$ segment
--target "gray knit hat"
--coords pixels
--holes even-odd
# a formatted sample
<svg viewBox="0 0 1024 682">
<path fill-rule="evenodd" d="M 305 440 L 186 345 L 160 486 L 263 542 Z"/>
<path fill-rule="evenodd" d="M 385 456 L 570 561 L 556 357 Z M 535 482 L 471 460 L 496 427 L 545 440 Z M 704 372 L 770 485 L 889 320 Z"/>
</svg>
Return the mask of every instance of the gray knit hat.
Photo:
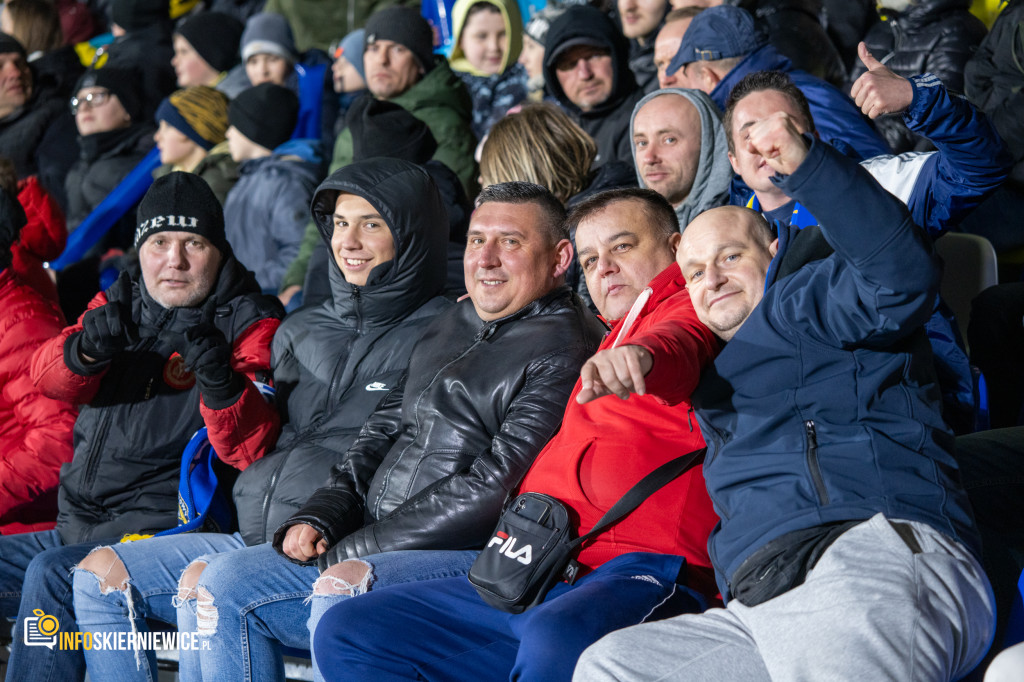
<svg viewBox="0 0 1024 682">
<path fill-rule="evenodd" d="M 293 64 L 298 60 L 298 56 L 292 30 L 287 20 L 283 15 L 272 12 L 262 12 L 254 15 L 248 19 L 241 37 L 241 57 L 243 62 L 247 61 L 251 56 L 258 54 L 271 54 L 282 58 Z"/>
</svg>

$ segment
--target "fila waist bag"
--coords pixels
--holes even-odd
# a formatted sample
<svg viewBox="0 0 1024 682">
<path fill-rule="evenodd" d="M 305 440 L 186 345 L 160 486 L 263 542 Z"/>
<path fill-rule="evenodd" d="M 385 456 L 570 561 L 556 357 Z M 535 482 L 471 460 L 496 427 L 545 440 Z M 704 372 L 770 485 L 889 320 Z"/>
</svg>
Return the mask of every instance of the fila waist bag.
<svg viewBox="0 0 1024 682">
<path fill-rule="evenodd" d="M 650 495 L 683 473 L 705 453 L 706 449 L 700 449 L 667 462 L 650 473 L 634 486 L 607 511 L 588 533 L 576 538 L 569 511 L 561 501 L 548 495 L 531 492 L 521 494 L 505 509 L 491 538 L 470 569 L 468 578 L 483 600 L 491 606 L 510 613 L 520 613 L 542 602 L 550 588 L 560 580 L 573 584 L 580 571 L 575 557 L 581 546 L 633 511 Z"/>
</svg>

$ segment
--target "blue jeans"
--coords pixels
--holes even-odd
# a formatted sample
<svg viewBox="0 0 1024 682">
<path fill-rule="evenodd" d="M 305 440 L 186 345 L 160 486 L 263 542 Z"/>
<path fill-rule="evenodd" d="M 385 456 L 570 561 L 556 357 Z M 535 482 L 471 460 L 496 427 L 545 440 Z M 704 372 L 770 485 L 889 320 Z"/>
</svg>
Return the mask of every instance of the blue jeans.
<svg viewBox="0 0 1024 682">
<path fill-rule="evenodd" d="M 61 682 L 84 677 L 85 665 L 81 650 L 62 650 L 58 647 L 30 646 L 25 643 L 23 623 L 38 609 L 58 620 L 60 633 L 72 632 L 76 629 L 72 598 L 71 569 L 99 544 L 106 544 L 109 540 L 65 546 L 56 530 L 0 536 L 0 607 L 3 617 L 17 617 L 13 634 L 12 651 L 7 668 L 8 680 L 53 680 Z"/>
<path fill-rule="evenodd" d="M 211 555 L 244 547 L 240 536 L 214 533 L 185 533 L 111 545 L 112 549 L 124 564 L 129 577 L 127 590 L 112 589 L 102 593 L 99 578 L 87 570 L 76 571 L 73 578 L 75 611 L 80 631 L 94 633 L 115 632 L 146 632 L 150 629 L 146 621 L 152 618 L 175 626 L 177 619 L 173 598 L 177 595 L 179 576 L 190 563 L 197 560 L 208 561 Z M 91 678 L 97 680 L 156 680 L 158 676 L 154 651 L 119 651 L 95 648 L 85 651 L 85 659 Z"/>
<path fill-rule="evenodd" d="M 199 579 L 198 587 L 212 595 L 212 618 L 196 629 L 209 640 L 211 645 L 198 651 L 204 680 L 284 680 L 281 646 L 309 649 L 310 635 L 322 614 L 331 606 L 350 597 L 346 595 L 313 595 L 313 584 L 319 577 L 317 566 L 300 566 L 279 555 L 268 543 L 213 557 Z M 360 559 L 370 565 L 372 577 L 365 587 L 378 588 L 405 582 L 466 574 L 476 555 L 477 551 L 399 551 L 368 556 Z M 179 606 L 179 628 L 194 626 L 197 604 L 193 602 Z M 203 612 L 208 606 L 200 593 L 198 608 Z"/>
<path fill-rule="evenodd" d="M 631 553 L 614 558 L 572 585 L 562 582 L 551 589 L 543 603 L 523 613 L 513 614 L 488 607 L 465 577 L 396 586 L 334 607 L 322 617 L 314 636 L 316 662 L 328 679 L 363 680 L 378 682 L 398 680 L 514 680 L 569 681 L 581 651 L 607 633 L 648 620 L 701 611 L 707 606 L 703 598 L 676 583 L 684 561 L 683 557 L 645 553 Z"/>
</svg>

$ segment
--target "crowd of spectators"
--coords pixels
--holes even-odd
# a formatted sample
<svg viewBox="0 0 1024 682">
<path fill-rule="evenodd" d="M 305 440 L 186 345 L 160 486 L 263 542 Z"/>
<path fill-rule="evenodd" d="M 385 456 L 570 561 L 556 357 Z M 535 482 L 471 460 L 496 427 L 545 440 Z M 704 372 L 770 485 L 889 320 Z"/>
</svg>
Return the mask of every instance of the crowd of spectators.
<svg viewBox="0 0 1024 682">
<path fill-rule="evenodd" d="M 181 680 L 284 680 L 284 655 L 310 657 L 315 680 L 757 680 L 790 679 L 1018 680 L 1024 667 L 1024 495 L 1024 27 L 1024 0 L 547 0 L 439 0 L 435 10 L 412 0 L 6 0 L 0 13 L 0 430 L 8 437 L 0 458 L 0 614 L 12 622 L 7 680 L 157 680 L 163 662 L 148 633 L 176 629 Z M 519 493 L 563 504 L 572 534 L 584 536 L 642 479 L 692 451 L 693 463 L 576 551 L 572 570 L 522 613 L 498 610 L 467 576 L 483 551 L 528 566 L 540 550 L 494 528 Z M 971 234 L 1001 278 L 955 311 L 939 293 L 976 275 L 945 269 L 934 243 Z M 69 646 L 109 634 L 127 636 L 128 646 Z"/>
</svg>

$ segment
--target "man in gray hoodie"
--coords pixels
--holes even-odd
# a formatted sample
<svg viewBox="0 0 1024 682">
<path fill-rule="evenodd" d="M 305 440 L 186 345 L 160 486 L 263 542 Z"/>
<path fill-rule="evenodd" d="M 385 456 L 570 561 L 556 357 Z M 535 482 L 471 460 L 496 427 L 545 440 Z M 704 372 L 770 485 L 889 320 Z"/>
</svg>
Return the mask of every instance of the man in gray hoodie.
<svg viewBox="0 0 1024 682">
<path fill-rule="evenodd" d="M 652 189 L 665 197 L 674 208 L 681 226 L 686 225 L 703 210 L 727 204 L 733 171 L 728 160 L 727 140 L 717 107 L 704 92 L 688 89 L 669 88 L 652 92 L 637 103 L 631 116 L 630 133 L 633 144 L 633 158 L 640 187 Z"/>
</svg>

